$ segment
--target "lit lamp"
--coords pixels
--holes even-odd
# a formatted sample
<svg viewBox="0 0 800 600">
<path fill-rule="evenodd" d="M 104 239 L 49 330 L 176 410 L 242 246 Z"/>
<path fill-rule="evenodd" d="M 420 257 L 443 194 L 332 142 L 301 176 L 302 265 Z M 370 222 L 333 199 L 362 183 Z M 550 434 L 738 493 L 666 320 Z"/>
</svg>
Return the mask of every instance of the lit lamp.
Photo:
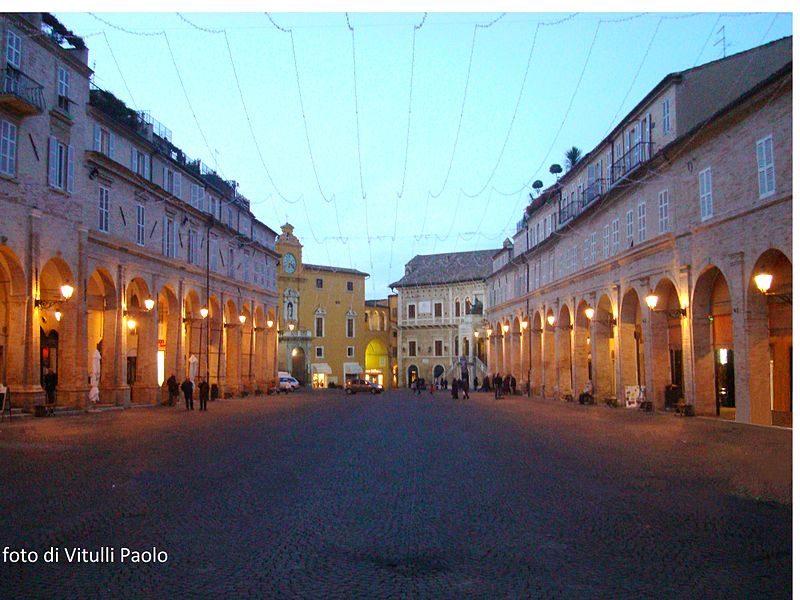
<svg viewBox="0 0 800 600">
<path fill-rule="evenodd" d="M 474 337 L 477 339 L 479 337 L 479 333 L 476 329 L 476 331 L 474 331 Z"/>
<path fill-rule="evenodd" d="M 491 328 L 487 328 L 486 331 L 487 338 L 488 337 L 490 337 L 492 335 L 493 331 Z"/>
<path fill-rule="evenodd" d="M 509 325 L 506 323 L 502 325 L 502 329 L 504 334 L 508 332 L 509 330 Z"/>
<path fill-rule="evenodd" d="M 272 319 L 268 319 L 266 323 L 268 328 L 272 328 L 274 324 L 274 322 Z"/>
<path fill-rule="evenodd" d="M 527 320 L 523 320 L 521 323 L 521 327 L 523 331 L 527 329 L 529 324 Z"/>
<path fill-rule="evenodd" d="M 289 331 L 293 331 L 295 327 L 295 325 L 293 322 L 289 322 L 288 325 L 288 327 Z"/>
<path fill-rule="evenodd" d="M 66 300 L 70 299 L 73 294 L 74 290 L 72 286 L 68 284 L 63 284 L 60 288 L 61 293 L 64 299 Z"/>
<path fill-rule="evenodd" d="M 587 307 L 584 312 L 587 318 L 587 319 L 591 320 L 593 317 L 595 313 L 594 309 L 591 307 Z"/>
<path fill-rule="evenodd" d="M 765 272 L 761 272 L 754 277 L 755 283 L 760 292 L 766 295 L 771 287 L 773 276 L 770 274 Z"/>
<path fill-rule="evenodd" d="M 203 319 L 207 318 L 209 311 L 206 307 L 204 307 L 199 310 L 200 314 Z"/>
<path fill-rule="evenodd" d="M 553 314 L 551 313 L 546 318 L 548 325 L 553 326 L 555 322 L 555 318 Z"/>
<path fill-rule="evenodd" d="M 246 319 L 247 318 L 245 314 L 240 314 L 238 318 L 240 323 L 243 325 L 245 323 Z"/>
<path fill-rule="evenodd" d="M 136 319 L 128 318 L 127 323 L 127 327 L 132 333 L 135 329 L 137 324 L 135 320 Z"/>
<path fill-rule="evenodd" d="M 60 322 L 62 315 L 61 311 L 57 309 L 58 310 L 55 310 L 54 315 L 56 319 L 56 320 Z"/>
<path fill-rule="evenodd" d="M 655 310 L 656 306 L 658 302 L 658 296 L 652 291 L 645 297 L 645 301 L 647 305 L 651 310 Z"/>
<path fill-rule="evenodd" d="M 155 302 L 152 298 L 148 298 L 144 300 L 144 304 L 146 311 L 150 311 L 154 308 Z"/>
</svg>

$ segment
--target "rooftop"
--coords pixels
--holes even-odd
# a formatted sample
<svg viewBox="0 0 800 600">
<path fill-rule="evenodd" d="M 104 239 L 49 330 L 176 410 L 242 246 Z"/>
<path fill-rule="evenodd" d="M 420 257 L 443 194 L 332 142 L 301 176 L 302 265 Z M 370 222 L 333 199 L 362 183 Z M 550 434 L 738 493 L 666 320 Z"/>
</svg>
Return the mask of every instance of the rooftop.
<svg viewBox="0 0 800 600">
<path fill-rule="evenodd" d="M 497 249 L 465 252 L 447 253 L 431 255 L 418 255 L 406 264 L 405 275 L 399 280 L 389 285 L 393 288 L 397 288 L 427 285 L 436 285 L 481 280 L 485 279 L 492 273 L 492 257 L 496 254 Z"/>
</svg>

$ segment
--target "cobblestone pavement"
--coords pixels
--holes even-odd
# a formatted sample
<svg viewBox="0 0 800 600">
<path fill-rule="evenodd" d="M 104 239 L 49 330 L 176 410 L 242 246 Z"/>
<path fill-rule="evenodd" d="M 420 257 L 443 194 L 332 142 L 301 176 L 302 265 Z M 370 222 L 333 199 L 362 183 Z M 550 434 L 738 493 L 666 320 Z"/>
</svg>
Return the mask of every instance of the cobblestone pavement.
<svg viewBox="0 0 800 600">
<path fill-rule="evenodd" d="M 791 432 L 697 418 L 691 419 L 522 398 L 493 399 L 487 394 L 473 394 L 470 401 L 452 401 L 445 392 L 417 397 L 396 390 L 379 397 L 312 392 L 211 403 L 208 414 L 178 408 L 149 408 L 0 424 L 0 546 L 38 551 L 38 564 L 0 564 L 0 598 L 265 598 L 786 598 L 791 596 Z M 64 548 L 115 548 L 113 564 L 67 564 Z M 165 564 L 119 563 L 121 548 L 166 550 Z M 61 548 L 59 563 L 44 563 L 43 552 L 52 546 Z"/>
</svg>

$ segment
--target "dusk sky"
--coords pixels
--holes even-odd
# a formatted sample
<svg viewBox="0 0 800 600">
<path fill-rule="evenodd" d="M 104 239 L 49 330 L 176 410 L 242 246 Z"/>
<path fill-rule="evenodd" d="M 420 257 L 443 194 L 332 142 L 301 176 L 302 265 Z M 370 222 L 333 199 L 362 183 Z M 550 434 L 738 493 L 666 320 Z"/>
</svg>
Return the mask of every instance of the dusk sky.
<svg viewBox="0 0 800 600">
<path fill-rule="evenodd" d="M 137 110 L 146 110 L 172 131 L 173 143 L 239 184 L 257 217 L 277 231 L 284 222 L 291 222 L 303 245 L 305 262 L 355 268 L 371 274 L 366 284 L 366 298 L 386 297 L 388 284 L 402 277 L 404 265 L 413 255 L 498 248 L 513 234 L 535 178 L 552 184 L 549 165 L 564 162 L 564 151 L 572 145 L 589 152 L 652 87 L 668 74 L 723 57 L 723 31 L 728 55 L 792 34 L 792 16 L 786 13 L 555 14 L 501 13 L 362 13 L 114 14 L 60 13 L 55 16 L 87 42 L 96 85 L 111 92 Z"/>
</svg>

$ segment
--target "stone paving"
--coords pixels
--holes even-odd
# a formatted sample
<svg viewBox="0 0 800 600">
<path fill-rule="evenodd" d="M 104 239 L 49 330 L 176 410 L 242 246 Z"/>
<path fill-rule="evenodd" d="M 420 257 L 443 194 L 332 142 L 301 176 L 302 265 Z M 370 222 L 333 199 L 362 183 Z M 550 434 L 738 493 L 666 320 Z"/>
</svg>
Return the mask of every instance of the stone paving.
<svg viewBox="0 0 800 600">
<path fill-rule="evenodd" d="M 489 394 L 473 394 L 470 401 L 452 401 L 446 392 L 416 397 L 402 390 L 376 397 L 325 390 L 211 403 L 208 414 L 160 407 L 0 424 L 0 548 L 35 550 L 41 556 L 36 564 L 0 563 L 0 598 L 751 598 L 791 597 L 791 431 L 517 397 L 494 400 Z M 115 563 L 67 564 L 64 549 L 114 547 Z M 119 562 L 122 548 L 166 551 L 166 563 Z M 50 546 L 60 548 L 60 563 L 44 563 L 43 554 Z"/>
</svg>

